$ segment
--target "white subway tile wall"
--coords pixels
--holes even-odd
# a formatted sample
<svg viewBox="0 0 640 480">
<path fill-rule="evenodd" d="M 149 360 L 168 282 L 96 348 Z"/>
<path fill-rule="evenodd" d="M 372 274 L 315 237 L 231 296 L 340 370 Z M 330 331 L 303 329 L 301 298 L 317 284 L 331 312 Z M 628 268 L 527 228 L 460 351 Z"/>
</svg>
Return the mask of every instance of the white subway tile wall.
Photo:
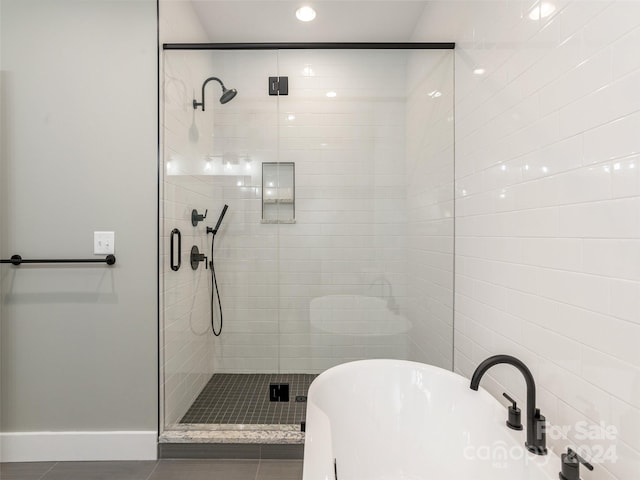
<svg viewBox="0 0 640 480">
<path fill-rule="evenodd" d="M 577 447 L 597 468 L 580 472 L 584 480 L 628 479 L 640 476 L 640 233 L 640 137 L 638 133 L 640 105 L 640 1 L 556 1 L 554 14 L 534 21 L 529 18 L 529 8 L 540 8 L 541 2 L 464 2 L 465 15 L 451 15 L 450 20 L 456 27 L 456 227 L 455 370 L 468 377 L 483 358 L 496 353 L 514 354 L 530 366 L 538 384 L 539 406 L 553 427 L 548 443 L 559 454 L 568 446 Z M 514 368 L 499 366 L 482 383 L 499 398 L 504 390 L 525 401 L 524 381 Z M 417 40 L 431 39 L 429 19 L 425 19 L 415 36 Z M 587 426 L 594 435 L 584 435 Z"/>
</svg>

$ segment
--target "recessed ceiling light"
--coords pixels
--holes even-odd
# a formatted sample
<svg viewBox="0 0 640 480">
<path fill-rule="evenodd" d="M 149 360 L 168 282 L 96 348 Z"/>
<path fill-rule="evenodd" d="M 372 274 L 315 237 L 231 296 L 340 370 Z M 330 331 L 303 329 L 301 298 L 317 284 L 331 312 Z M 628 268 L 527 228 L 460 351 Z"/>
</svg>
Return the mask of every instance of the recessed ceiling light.
<svg viewBox="0 0 640 480">
<path fill-rule="evenodd" d="M 334 91 L 330 91 L 326 93 L 326 96 L 330 98 L 333 98 L 337 96 L 337 93 Z"/>
<path fill-rule="evenodd" d="M 535 6 L 529 13 L 528 17 L 532 20 L 539 20 L 545 18 L 549 16 L 554 12 L 556 8 L 554 4 L 547 2 L 541 2 L 540 4 Z"/>
<path fill-rule="evenodd" d="M 477 68 L 473 70 L 473 74 L 478 75 L 484 75 L 486 72 L 487 71 L 483 68 Z"/>
<path fill-rule="evenodd" d="M 313 20 L 316 16 L 316 12 L 312 7 L 308 6 L 303 6 L 296 11 L 296 15 L 297 19 L 304 22 L 308 22 Z"/>
<path fill-rule="evenodd" d="M 432 98 L 437 98 L 442 96 L 442 92 L 438 91 L 439 90 L 435 90 L 427 94 Z"/>
</svg>

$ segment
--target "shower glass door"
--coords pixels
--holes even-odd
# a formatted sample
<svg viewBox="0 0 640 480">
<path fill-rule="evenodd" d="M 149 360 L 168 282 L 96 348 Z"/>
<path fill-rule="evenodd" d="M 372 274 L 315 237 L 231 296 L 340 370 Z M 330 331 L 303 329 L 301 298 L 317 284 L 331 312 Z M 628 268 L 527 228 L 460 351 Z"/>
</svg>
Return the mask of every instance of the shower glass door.
<svg viewBox="0 0 640 480">
<path fill-rule="evenodd" d="M 327 50 L 310 48 L 291 50 L 171 50 L 164 53 L 163 131 L 161 329 L 163 430 L 177 425 L 298 423 L 304 417 L 306 388 L 316 374 L 347 361 L 371 358 L 408 359 L 453 368 L 453 51 L 446 50 Z M 204 408 L 209 392 L 227 391 L 221 381 L 235 382 L 228 406 L 213 412 Z M 170 268 L 170 232 L 176 227 L 182 231 L 182 266 L 177 272 Z M 193 244 L 213 262 L 220 296 L 219 305 L 210 270 L 201 261 L 197 270 L 191 269 L 189 257 Z M 239 93 L 230 101 L 221 105 L 222 86 L 215 80 L 205 86 L 206 110 L 192 108 L 194 99 L 201 103 L 203 81 L 213 76 Z M 211 251 L 212 236 L 206 233 L 206 226 L 213 227 L 224 204 L 229 206 Z M 271 393 L 283 401 L 285 394 L 272 388 L 289 384 L 288 401 L 269 402 Z M 208 216 L 194 227 L 191 219 L 194 208 Z"/>
<path fill-rule="evenodd" d="M 240 416 L 224 411 L 212 412 L 193 404 L 215 374 L 273 373 L 279 371 L 278 276 L 278 224 L 261 224 L 261 199 L 262 163 L 278 162 L 278 98 L 267 95 L 267 77 L 277 75 L 277 51 L 166 51 L 163 56 L 164 81 L 162 130 L 163 176 L 161 196 L 162 267 L 161 290 L 161 357 L 164 428 L 171 428 L 178 424 L 232 423 Z M 182 266 L 177 272 L 170 268 L 170 233 L 175 227 L 181 231 Z M 217 77 L 228 89 L 235 88 L 239 94 L 224 105 L 219 100 L 223 89 L 217 81 L 210 81 L 205 88 L 205 110 L 193 108 L 193 100 L 202 101 L 202 85 L 209 77 Z M 189 259 L 194 244 L 212 262 L 218 289 L 212 287 L 212 271 L 201 262 L 197 270 L 192 270 Z M 212 235 L 206 233 L 206 227 L 213 227 L 225 204 L 229 207 L 217 233 L 211 254 Z M 195 226 L 191 223 L 193 208 L 201 214 L 208 210 L 207 217 Z"/>
</svg>

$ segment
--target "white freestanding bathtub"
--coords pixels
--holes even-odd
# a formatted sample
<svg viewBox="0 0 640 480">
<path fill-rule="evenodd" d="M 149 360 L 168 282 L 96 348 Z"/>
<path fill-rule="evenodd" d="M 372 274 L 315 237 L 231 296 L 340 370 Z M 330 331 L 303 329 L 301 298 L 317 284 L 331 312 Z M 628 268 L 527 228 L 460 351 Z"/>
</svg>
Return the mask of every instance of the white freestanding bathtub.
<svg viewBox="0 0 640 480">
<path fill-rule="evenodd" d="M 310 387 L 308 394 L 304 456 L 303 480 L 450 480 L 557 480 L 560 461 L 556 455 L 538 456 L 527 452 L 524 446 L 526 432 L 509 430 L 505 424 L 508 409 L 481 387 L 478 392 L 470 390 L 468 379 L 443 369 L 419 363 L 396 360 L 365 360 L 339 365 L 319 375 Z"/>
</svg>

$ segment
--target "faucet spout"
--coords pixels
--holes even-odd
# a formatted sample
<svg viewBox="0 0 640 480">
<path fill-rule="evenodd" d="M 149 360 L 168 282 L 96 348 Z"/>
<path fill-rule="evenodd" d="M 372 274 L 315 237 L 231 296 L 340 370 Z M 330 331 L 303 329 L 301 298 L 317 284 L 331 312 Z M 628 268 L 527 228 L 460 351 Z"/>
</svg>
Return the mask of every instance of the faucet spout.
<svg viewBox="0 0 640 480">
<path fill-rule="evenodd" d="M 541 415 L 540 411 L 536 406 L 536 390 L 534 378 L 527 366 L 520 360 L 512 356 L 503 354 L 490 357 L 485 360 L 477 367 L 472 376 L 470 386 L 471 389 L 477 391 L 482 377 L 492 366 L 499 364 L 508 364 L 517 368 L 523 375 L 525 379 L 527 390 L 526 414 L 527 434 L 527 440 L 525 444 L 526 448 L 531 452 L 538 455 L 544 455 L 547 453 L 546 444 L 545 417 Z"/>
</svg>

